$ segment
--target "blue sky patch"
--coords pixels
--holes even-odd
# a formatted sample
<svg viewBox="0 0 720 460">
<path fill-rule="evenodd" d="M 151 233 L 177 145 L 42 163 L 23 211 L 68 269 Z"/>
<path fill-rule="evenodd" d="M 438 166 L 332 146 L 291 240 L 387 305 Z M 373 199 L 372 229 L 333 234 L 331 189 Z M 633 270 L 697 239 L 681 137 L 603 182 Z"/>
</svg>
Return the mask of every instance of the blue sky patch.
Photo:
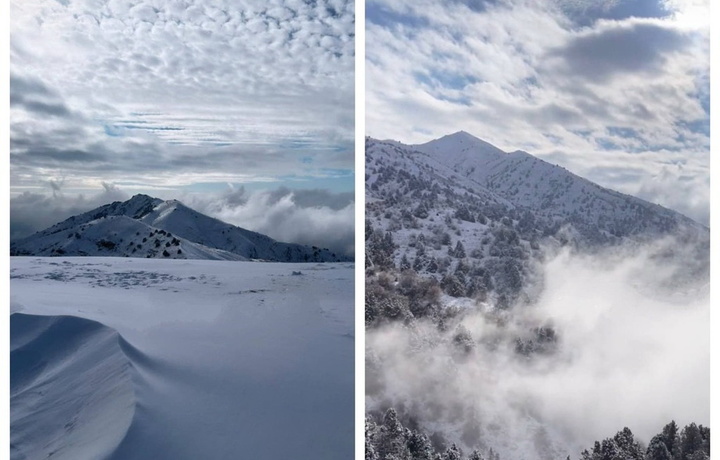
<svg viewBox="0 0 720 460">
<path fill-rule="evenodd" d="M 427 19 L 411 15 L 399 13 L 388 8 L 376 2 L 371 1 L 366 3 L 366 20 L 371 23 L 384 27 L 394 28 L 400 26 L 404 26 L 412 28 L 424 28 L 430 25 Z"/>
<path fill-rule="evenodd" d="M 103 124 L 103 129 L 106 135 L 110 136 L 111 137 L 122 137 L 123 135 L 121 131 L 122 130 L 119 130 L 117 126 L 111 125 Z"/>
<path fill-rule="evenodd" d="M 436 70 L 430 70 L 426 72 L 415 72 L 414 75 L 418 81 L 432 88 L 443 88 L 455 90 L 462 90 L 467 86 L 478 82 L 478 79 L 469 75 L 465 75 L 449 72 L 443 72 Z"/>
<path fill-rule="evenodd" d="M 618 136 L 624 138 L 637 138 L 638 134 L 636 130 L 631 128 L 614 126 L 610 126 L 606 128 L 610 135 Z"/>
<path fill-rule="evenodd" d="M 616 20 L 621 20 L 633 17 L 640 18 L 663 18 L 672 14 L 662 4 L 660 0 L 621 0 L 616 4 L 607 8 L 600 2 L 593 3 L 590 6 L 581 4 L 570 6 L 565 8 L 566 15 L 576 23 L 581 26 L 591 26 L 601 19 Z"/>
</svg>

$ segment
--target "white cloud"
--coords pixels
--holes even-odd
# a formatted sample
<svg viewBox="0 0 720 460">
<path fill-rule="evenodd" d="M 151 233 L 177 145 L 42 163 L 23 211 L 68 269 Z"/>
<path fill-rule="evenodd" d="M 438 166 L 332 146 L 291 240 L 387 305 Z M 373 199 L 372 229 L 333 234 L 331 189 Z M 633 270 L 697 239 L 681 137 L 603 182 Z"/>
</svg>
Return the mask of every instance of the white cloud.
<svg viewBox="0 0 720 460">
<path fill-rule="evenodd" d="M 320 190 L 292 190 L 285 188 L 248 193 L 243 189 L 231 190 L 219 196 L 187 196 L 188 205 L 219 219 L 232 224 L 265 234 L 277 240 L 328 248 L 339 253 L 354 255 L 354 242 L 355 206 L 352 194 L 335 194 Z"/>
</svg>

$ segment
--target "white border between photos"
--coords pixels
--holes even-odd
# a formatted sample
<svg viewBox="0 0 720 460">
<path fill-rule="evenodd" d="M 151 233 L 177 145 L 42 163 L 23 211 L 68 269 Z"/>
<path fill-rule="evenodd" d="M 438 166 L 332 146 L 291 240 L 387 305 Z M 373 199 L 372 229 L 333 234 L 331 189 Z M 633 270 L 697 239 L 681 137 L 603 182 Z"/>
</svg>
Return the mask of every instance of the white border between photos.
<svg viewBox="0 0 720 460">
<path fill-rule="evenodd" d="M 355 460 L 364 460 L 365 368 L 365 325 L 364 321 L 365 283 L 364 271 L 365 251 L 365 114 L 365 0 L 359 0 L 355 5 L 356 12 L 355 21 Z"/>
</svg>

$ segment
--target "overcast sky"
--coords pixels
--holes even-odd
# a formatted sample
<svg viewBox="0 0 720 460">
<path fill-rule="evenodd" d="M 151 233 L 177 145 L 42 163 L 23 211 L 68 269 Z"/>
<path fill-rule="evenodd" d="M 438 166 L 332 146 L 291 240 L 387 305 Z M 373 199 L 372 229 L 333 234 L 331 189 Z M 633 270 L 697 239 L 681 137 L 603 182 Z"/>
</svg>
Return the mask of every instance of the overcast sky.
<svg viewBox="0 0 720 460">
<path fill-rule="evenodd" d="M 342 0 L 153 0 L 149 1 L 97 0 L 11 0 L 11 98 L 10 121 L 11 205 L 14 231 L 26 224 L 19 216 L 33 212 L 20 206 L 43 201 L 48 212 L 97 204 L 107 198 L 129 196 L 140 191 L 162 198 L 224 196 L 240 187 L 247 191 L 286 190 L 321 190 L 343 197 L 354 188 L 354 1 Z M 317 206 L 324 207 L 326 195 L 316 194 Z"/>
<path fill-rule="evenodd" d="M 437 2 L 430 0 L 369 0 L 367 4 L 366 120 L 368 135 L 382 139 L 393 139 L 412 144 L 425 142 L 462 129 L 507 151 L 522 149 L 603 185 L 673 208 L 704 224 L 708 225 L 709 201 L 709 2 L 705 0 L 476 0 Z"/>
</svg>

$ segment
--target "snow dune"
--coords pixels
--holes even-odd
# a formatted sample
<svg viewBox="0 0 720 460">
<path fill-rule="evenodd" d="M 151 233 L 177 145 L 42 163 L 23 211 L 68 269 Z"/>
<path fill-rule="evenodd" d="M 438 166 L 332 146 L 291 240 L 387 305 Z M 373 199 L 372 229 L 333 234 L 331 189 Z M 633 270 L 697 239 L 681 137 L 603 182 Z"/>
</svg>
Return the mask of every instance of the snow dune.
<svg viewBox="0 0 720 460">
<path fill-rule="evenodd" d="M 123 351 L 122 340 L 116 331 L 97 322 L 70 316 L 41 316 L 16 313 L 11 316 L 11 421 L 13 429 L 11 459 L 31 459 L 51 457 L 55 459 L 102 458 L 109 454 L 111 449 L 119 444 L 131 423 L 135 409 L 135 397 L 129 369 L 130 361 Z"/>
<path fill-rule="evenodd" d="M 12 459 L 39 458 L 159 459 L 260 459 L 293 458 L 322 459 L 353 458 L 354 361 L 353 264 L 298 264 L 109 258 L 16 258 L 11 259 L 11 315 L 12 363 L 11 425 Z"/>
</svg>

